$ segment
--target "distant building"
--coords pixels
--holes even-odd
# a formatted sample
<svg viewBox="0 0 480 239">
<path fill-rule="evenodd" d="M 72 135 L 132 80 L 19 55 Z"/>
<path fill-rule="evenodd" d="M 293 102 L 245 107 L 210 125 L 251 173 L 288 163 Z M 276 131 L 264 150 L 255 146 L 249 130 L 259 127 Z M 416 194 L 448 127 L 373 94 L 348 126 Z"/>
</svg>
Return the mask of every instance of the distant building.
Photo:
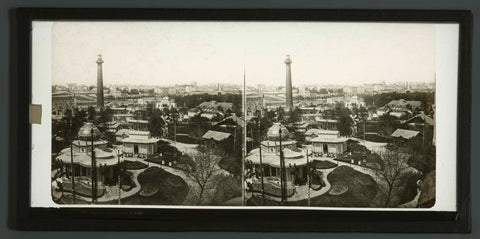
<svg viewBox="0 0 480 239">
<path fill-rule="evenodd" d="M 75 95 L 75 106 L 80 109 L 86 109 L 90 107 L 95 107 L 97 106 L 97 102 L 96 97 L 94 97 L 86 95 Z"/>
<path fill-rule="evenodd" d="M 389 114 L 395 117 L 400 118 L 412 113 L 412 112 L 417 111 L 422 109 L 422 102 L 420 101 L 408 101 L 404 99 L 398 99 L 400 100 L 395 100 L 391 101 L 384 106 L 377 109 L 377 113 L 376 111 L 378 117 L 382 116 L 388 113 Z"/>
<path fill-rule="evenodd" d="M 348 138 L 344 137 L 341 137 L 339 131 L 333 130 L 318 130 L 312 129 L 306 133 L 306 141 L 312 143 L 313 149 L 313 153 L 317 155 L 326 156 L 336 156 L 343 153 L 347 150 L 347 143 Z"/>
<path fill-rule="evenodd" d="M 210 120 L 215 119 L 213 118 L 224 116 L 219 112 L 221 111 L 213 110 L 209 110 L 211 111 L 203 112 L 199 115 L 204 118 L 206 118 Z"/>
<path fill-rule="evenodd" d="M 52 94 L 52 115 L 64 115 L 67 109 L 68 109 L 72 110 L 75 106 L 75 104 L 74 95 L 70 93 L 66 92 L 58 92 Z"/>
<path fill-rule="evenodd" d="M 248 94 L 245 96 L 246 104 L 246 115 L 249 116 L 254 116 L 255 112 L 260 112 L 263 116 L 263 112 L 265 108 L 265 104 L 263 95 L 257 94 Z"/>
<path fill-rule="evenodd" d="M 156 103 L 156 108 L 159 109 L 167 109 L 171 110 L 172 109 L 177 108 L 177 104 L 176 104 L 174 99 L 168 98 L 170 97 L 164 96 L 160 101 Z"/>
<path fill-rule="evenodd" d="M 131 119 L 127 121 L 131 128 L 132 129 L 136 131 L 148 131 L 148 124 L 149 124 L 148 120 L 139 120 Z"/>
<path fill-rule="evenodd" d="M 128 121 L 129 121 L 133 118 L 133 114 L 124 113 L 122 114 L 113 114 L 112 116 L 112 120 L 118 122 L 124 123 L 128 123 Z"/>
<path fill-rule="evenodd" d="M 350 109 L 355 108 L 365 107 L 366 105 L 364 101 L 362 99 L 355 95 L 355 96 L 350 97 L 346 99 L 345 99 L 344 103 L 346 108 Z"/>
<path fill-rule="evenodd" d="M 127 157 L 136 156 L 141 157 L 146 157 L 155 153 L 158 151 L 158 143 L 160 140 L 156 138 L 152 138 L 150 132 L 146 131 L 130 130 L 128 133 L 128 137 L 121 139 L 123 146 L 123 151 Z"/>
<path fill-rule="evenodd" d="M 318 128 L 326 130 L 337 130 L 337 128 L 338 120 L 330 119 L 326 119 L 318 117 L 316 117 L 314 123 Z"/>
<path fill-rule="evenodd" d="M 183 84 L 181 85 L 175 85 L 175 94 L 178 95 L 184 95 L 189 94 L 193 92 L 194 92 L 196 87 L 192 85 L 187 84 Z"/>
<path fill-rule="evenodd" d="M 212 100 L 213 101 L 204 102 L 198 105 L 198 108 L 205 112 L 206 111 L 219 111 L 224 112 L 228 110 L 232 110 L 233 104 L 234 103 L 224 102 L 219 102 Z"/>
<path fill-rule="evenodd" d="M 422 104 L 422 102 L 420 101 L 408 101 L 404 99 L 400 99 L 398 100 L 394 100 L 389 102 L 386 106 L 387 106 L 393 111 L 401 110 L 405 109 L 413 111 L 417 110 L 421 110 Z"/>
<path fill-rule="evenodd" d="M 402 121 L 402 124 L 406 125 L 410 130 L 416 130 L 421 132 L 425 130 L 427 126 L 428 127 L 434 127 L 435 123 L 435 120 L 422 112 L 422 113 L 416 115 L 404 121 Z"/>
</svg>

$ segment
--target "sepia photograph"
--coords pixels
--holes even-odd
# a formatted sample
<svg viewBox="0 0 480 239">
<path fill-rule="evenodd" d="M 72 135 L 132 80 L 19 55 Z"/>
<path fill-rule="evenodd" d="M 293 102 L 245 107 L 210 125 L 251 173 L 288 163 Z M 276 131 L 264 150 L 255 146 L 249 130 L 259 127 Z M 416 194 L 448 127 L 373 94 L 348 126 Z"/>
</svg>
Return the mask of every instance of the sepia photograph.
<svg viewBox="0 0 480 239">
<path fill-rule="evenodd" d="M 238 206 L 242 205 L 241 177 L 242 173 L 243 117 L 242 99 L 243 85 L 242 65 L 231 65 L 229 57 L 235 57 L 232 52 L 224 52 L 225 41 L 208 34 L 221 32 L 204 31 L 203 24 L 189 25 L 189 31 L 184 31 L 188 23 L 112 22 L 56 22 L 51 25 L 52 37 L 52 92 L 51 124 L 52 156 L 51 170 L 52 178 L 52 197 L 56 204 L 177 205 L 193 205 Z"/>
<path fill-rule="evenodd" d="M 454 138 L 443 132 L 453 128 L 437 119 L 448 120 L 456 106 L 451 97 L 437 97 L 439 89 L 448 92 L 454 89 L 456 70 L 451 67 L 457 59 L 444 56 L 458 50 L 458 26 L 426 23 L 306 22 L 184 21 L 51 21 L 33 23 L 33 76 L 39 79 L 34 87 L 50 87 L 35 94 L 50 101 L 42 109 L 46 118 L 40 131 L 34 131 L 32 183 L 32 204 L 51 207 L 102 206 L 205 208 L 211 207 L 253 209 L 258 208 L 334 210 L 344 208 L 359 210 L 450 210 L 455 207 L 455 182 Z M 443 125 L 442 137 L 437 137 L 437 124 Z"/>
<path fill-rule="evenodd" d="M 247 153 L 245 159 L 245 206 L 369 207 L 374 208 L 431 208 L 436 202 L 435 92 L 436 73 L 435 64 L 435 24 L 341 23 L 306 24 L 299 28 L 297 23 L 284 24 L 271 24 L 272 32 L 260 33 L 257 38 L 265 37 L 265 45 L 250 52 L 247 59 L 246 88 L 246 123 Z"/>
</svg>

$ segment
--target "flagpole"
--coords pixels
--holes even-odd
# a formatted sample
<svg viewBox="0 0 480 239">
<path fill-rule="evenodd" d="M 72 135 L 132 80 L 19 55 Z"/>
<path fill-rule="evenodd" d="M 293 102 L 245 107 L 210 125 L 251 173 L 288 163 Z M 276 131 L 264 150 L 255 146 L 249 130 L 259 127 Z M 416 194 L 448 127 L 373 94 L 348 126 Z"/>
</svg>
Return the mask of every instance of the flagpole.
<svg viewBox="0 0 480 239">
<path fill-rule="evenodd" d="M 246 198 L 245 193 L 246 195 L 245 189 L 246 191 L 245 184 L 245 166 L 246 146 L 246 136 L 244 139 L 244 144 L 242 148 L 242 176 L 242 205 L 245 206 L 246 204 Z M 246 113 L 245 115 L 246 109 L 246 105 L 245 103 L 246 99 L 245 97 L 246 91 L 245 64 L 245 54 L 244 52 L 243 63 L 243 92 L 242 97 L 243 109 L 244 115 L 243 113 L 244 121 L 244 127 L 243 129 L 244 135 L 248 135 L 246 133 L 247 128 L 246 125 Z"/>
<path fill-rule="evenodd" d="M 92 203 L 95 203 L 96 201 L 97 186 L 96 181 L 96 162 L 94 148 L 94 138 L 93 136 L 94 132 L 93 128 L 93 124 L 92 122 L 91 135 L 91 152 L 92 170 L 92 176 L 91 174 L 92 180 Z"/>
</svg>

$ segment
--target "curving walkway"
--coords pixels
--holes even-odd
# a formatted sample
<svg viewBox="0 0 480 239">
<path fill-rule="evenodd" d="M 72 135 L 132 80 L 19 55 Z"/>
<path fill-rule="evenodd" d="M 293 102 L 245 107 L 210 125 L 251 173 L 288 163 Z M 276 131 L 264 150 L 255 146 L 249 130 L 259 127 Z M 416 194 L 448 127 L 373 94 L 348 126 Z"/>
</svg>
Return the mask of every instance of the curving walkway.
<svg viewBox="0 0 480 239">
<path fill-rule="evenodd" d="M 138 181 L 138 175 L 147 169 L 145 168 L 146 169 L 134 170 L 128 170 L 133 173 L 132 175 L 132 179 L 134 182 L 136 186 L 129 191 L 125 191 L 121 190 L 120 196 L 122 199 L 125 198 L 132 196 L 136 194 L 141 190 L 141 186 L 139 182 Z M 118 185 L 114 185 L 116 186 L 106 186 L 106 193 L 101 197 L 97 198 L 97 202 L 107 202 L 115 200 L 118 200 Z M 74 196 L 79 199 L 84 201 L 91 202 L 92 198 L 78 195 Z M 68 192 L 63 192 L 67 195 L 72 195 L 72 194 Z"/>
<path fill-rule="evenodd" d="M 317 171 L 321 171 L 322 173 L 322 179 L 325 183 L 325 186 L 320 189 L 321 190 L 316 191 L 312 189 L 310 189 L 310 198 L 312 198 L 320 196 L 326 193 L 330 190 L 331 186 L 331 184 L 327 179 L 328 174 L 330 174 L 336 167 L 328 169 L 317 169 Z M 297 186 L 295 187 L 296 193 L 286 199 L 288 203 L 288 201 L 295 201 L 306 200 L 308 196 L 308 185 L 300 185 L 302 186 Z M 265 194 L 265 198 L 266 198 L 273 201 L 280 202 L 282 198 L 266 195 Z M 259 192 L 246 192 L 246 197 L 250 197 L 254 195 L 261 195 L 261 193 Z"/>
</svg>

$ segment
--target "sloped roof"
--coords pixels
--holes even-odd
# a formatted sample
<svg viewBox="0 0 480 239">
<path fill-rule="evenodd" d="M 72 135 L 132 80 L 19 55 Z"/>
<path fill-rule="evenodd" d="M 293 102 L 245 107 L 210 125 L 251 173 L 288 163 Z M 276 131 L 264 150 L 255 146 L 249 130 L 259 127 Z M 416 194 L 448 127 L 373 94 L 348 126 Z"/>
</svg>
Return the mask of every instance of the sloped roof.
<svg viewBox="0 0 480 239">
<path fill-rule="evenodd" d="M 418 118 L 422 119 L 424 122 L 428 124 L 433 126 L 435 123 L 435 121 L 430 117 L 423 113 L 419 113 L 421 114 L 418 114 L 405 121 L 405 123 L 409 123 L 409 122 L 414 120 Z"/>
<path fill-rule="evenodd" d="M 203 102 L 198 106 L 198 107 L 204 110 L 207 109 L 218 109 L 219 106 L 223 108 L 223 110 L 230 109 L 233 107 L 233 103 L 225 102 L 219 102 L 212 100 L 213 101 Z"/>
<path fill-rule="evenodd" d="M 394 137 L 401 137 L 405 139 L 409 139 L 417 136 L 420 132 L 418 131 L 408 130 L 402 129 L 398 129 L 394 132 L 393 132 L 391 136 Z"/>
<path fill-rule="evenodd" d="M 218 141 L 222 141 L 226 139 L 232 135 L 229 133 L 221 132 L 212 130 L 208 130 L 202 137 L 204 139 L 212 139 Z"/>
<path fill-rule="evenodd" d="M 227 117 L 221 121 L 216 124 L 219 125 L 230 125 L 235 124 L 240 127 L 243 127 L 244 125 L 244 120 L 242 118 L 235 116 L 237 115 L 234 115 Z"/>
<path fill-rule="evenodd" d="M 337 135 L 339 132 L 336 130 L 326 130 L 313 128 L 306 131 L 304 135 L 306 136 L 319 135 Z"/>
<path fill-rule="evenodd" d="M 119 137 L 124 135 L 128 136 L 129 135 L 129 131 L 131 130 L 128 129 L 121 129 L 119 130 L 114 134 Z"/>
<path fill-rule="evenodd" d="M 409 105 L 413 108 L 411 109 L 420 108 L 422 104 L 422 102 L 421 101 L 417 101 L 413 100 L 408 101 L 404 99 L 400 99 L 398 100 L 394 100 L 390 101 L 387 105 L 390 107 L 401 107 L 406 108 L 407 105 Z"/>
</svg>

